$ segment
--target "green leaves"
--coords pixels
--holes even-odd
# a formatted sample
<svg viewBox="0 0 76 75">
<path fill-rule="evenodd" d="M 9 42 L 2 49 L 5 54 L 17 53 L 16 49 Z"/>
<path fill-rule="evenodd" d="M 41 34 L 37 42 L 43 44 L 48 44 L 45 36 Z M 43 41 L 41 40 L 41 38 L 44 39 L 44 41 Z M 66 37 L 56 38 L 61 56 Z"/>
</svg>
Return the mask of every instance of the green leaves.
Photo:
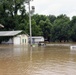
<svg viewBox="0 0 76 75">
<path fill-rule="evenodd" d="M 69 39 L 69 27 L 70 19 L 65 15 L 60 15 L 60 17 L 59 15 L 55 21 L 54 20 L 53 30 L 52 35 L 53 33 L 52 37 L 56 37 L 55 40 L 59 40 L 60 42 L 63 41 L 68 41 Z"/>
<path fill-rule="evenodd" d="M 71 22 L 70 23 L 70 28 L 71 26 L 70 30 L 71 36 L 70 38 L 71 40 L 76 42 L 76 16 L 73 16 Z"/>
</svg>

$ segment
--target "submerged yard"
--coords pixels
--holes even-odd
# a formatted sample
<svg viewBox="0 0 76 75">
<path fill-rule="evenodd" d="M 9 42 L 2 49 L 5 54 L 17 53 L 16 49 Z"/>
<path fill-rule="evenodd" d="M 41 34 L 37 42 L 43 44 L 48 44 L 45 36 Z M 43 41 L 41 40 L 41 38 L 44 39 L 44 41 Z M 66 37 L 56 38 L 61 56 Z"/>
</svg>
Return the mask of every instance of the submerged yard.
<svg viewBox="0 0 76 75">
<path fill-rule="evenodd" d="M 76 75 L 76 51 L 70 50 L 70 48 L 69 47 L 61 46 L 47 46 L 31 47 L 27 46 L 23 45 L 25 46 L 21 46 L 5 45 L 0 45 L 0 75 Z"/>
</svg>

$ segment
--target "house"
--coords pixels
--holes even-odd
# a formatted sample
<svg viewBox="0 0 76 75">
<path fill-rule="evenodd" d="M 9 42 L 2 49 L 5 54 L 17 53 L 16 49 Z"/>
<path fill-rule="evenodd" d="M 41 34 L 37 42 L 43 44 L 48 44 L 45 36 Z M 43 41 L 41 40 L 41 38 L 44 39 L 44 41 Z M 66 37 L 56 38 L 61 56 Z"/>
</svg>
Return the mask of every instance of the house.
<svg viewBox="0 0 76 75">
<path fill-rule="evenodd" d="M 28 35 L 26 34 L 21 34 L 22 30 L 17 30 L 19 31 L 0 31 L 0 37 L 4 36 L 5 37 L 12 37 L 6 42 L 7 41 L 2 41 L 2 43 L 10 44 L 19 45 L 24 44 L 28 44 Z"/>
<path fill-rule="evenodd" d="M 42 36 L 32 36 L 31 38 L 32 40 L 33 45 L 34 44 L 38 44 L 40 42 L 44 42 L 44 37 Z M 29 39 L 30 41 L 30 36 Z"/>
<path fill-rule="evenodd" d="M 26 44 L 27 46 L 28 42 L 28 35 L 22 34 L 20 35 L 19 35 L 13 38 L 13 44 L 20 44 L 18 45 L 22 44 Z"/>
</svg>

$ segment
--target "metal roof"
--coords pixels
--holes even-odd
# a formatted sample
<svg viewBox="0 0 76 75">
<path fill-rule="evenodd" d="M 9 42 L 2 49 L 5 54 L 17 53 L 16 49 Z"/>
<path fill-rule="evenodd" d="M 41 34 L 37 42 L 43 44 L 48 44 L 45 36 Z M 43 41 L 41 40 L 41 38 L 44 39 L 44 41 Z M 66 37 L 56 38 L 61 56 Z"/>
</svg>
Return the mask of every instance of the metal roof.
<svg viewBox="0 0 76 75">
<path fill-rule="evenodd" d="M 0 31 L 0 36 L 14 36 L 22 32 L 22 30 L 17 30 L 19 31 Z"/>
<path fill-rule="evenodd" d="M 40 39 L 40 38 L 44 38 L 43 36 L 32 36 L 31 38 Z M 30 38 L 30 37 L 29 37 Z"/>
</svg>

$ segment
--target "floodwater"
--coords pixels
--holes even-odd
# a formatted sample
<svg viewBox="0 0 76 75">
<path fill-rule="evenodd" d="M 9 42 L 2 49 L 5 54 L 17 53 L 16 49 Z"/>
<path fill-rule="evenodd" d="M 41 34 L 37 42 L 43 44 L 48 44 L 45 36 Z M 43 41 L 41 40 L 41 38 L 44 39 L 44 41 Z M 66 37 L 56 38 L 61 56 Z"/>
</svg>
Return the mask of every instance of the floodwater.
<svg viewBox="0 0 76 75">
<path fill-rule="evenodd" d="M 0 75 L 76 75 L 76 53 L 75 49 L 74 51 L 69 49 L 69 47 L 63 47 L 55 46 L 39 47 L 34 47 L 32 48 L 28 46 L 27 47 L 25 46 L 21 46 L 5 45 L 0 45 Z"/>
</svg>

